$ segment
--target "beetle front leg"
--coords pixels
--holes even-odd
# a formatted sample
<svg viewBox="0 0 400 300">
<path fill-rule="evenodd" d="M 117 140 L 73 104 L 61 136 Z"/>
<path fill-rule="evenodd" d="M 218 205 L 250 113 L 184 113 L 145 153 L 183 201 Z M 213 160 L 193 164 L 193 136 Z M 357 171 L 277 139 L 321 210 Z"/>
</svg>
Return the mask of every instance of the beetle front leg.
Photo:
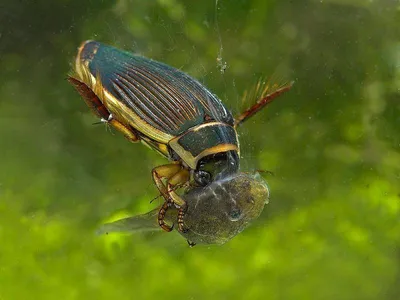
<svg viewBox="0 0 400 300">
<path fill-rule="evenodd" d="M 173 227 L 168 227 L 164 222 L 164 217 L 167 210 L 172 203 L 179 209 L 178 214 L 177 223 L 178 221 L 178 227 L 181 232 L 185 232 L 183 221 L 184 215 L 186 211 L 187 207 L 186 203 L 175 191 L 175 186 L 179 186 L 182 185 L 188 181 L 190 177 L 189 171 L 185 169 L 179 164 L 175 163 L 161 166 L 154 168 L 152 172 L 154 182 L 166 201 L 162 207 L 159 212 L 158 219 L 159 224 L 163 229 L 167 231 L 171 231 Z M 167 187 L 165 185 L 162 179 L 166 179 Z"/>
<path fill-rule="evenodd" d="M 168 193 L 176 207 L 179 209 L 178 214 L 177 220 L 178 224 L 178 228 L 180 232 L 186 232 L 186 228 L 184 227 L 184 223 L 183 219 L 187 209 L 187 205 L 185 201 L 175 192 L 175 186 L 180 186 L 189 181 L 190 175 L 189 171 L 187 169 L 183 169 L 180 171 L 171 178 L 168 182 Z"/>
<path fill-rule="evenodd" d="M 164 203 L 160 209 L 158 215 L 158 223 L 159 225 L 164 231 L 169 232 L 173 230 L 174 225 L 172 223 L 172 226 L 168 226 L 164 221 L 165 215 L 168 209 L 170 204 L 168 202 L 164 202 Z"/>
<path fill-rule="evenodd" d="M 182 170 L 182 166 L 178 163 L 173 163 L 175 164 L 168 164 L 156 167 L 152 170 L 152 174 L 153 180 L 156 186 L 166 201 L 170 201 L 172 199 L 171 198 L 168 192 L 167 186 L 164 184 L 163 179 L 166 179 L 167 181 L 175 175 L 180 171 Z"/>
<path fill-rule="evenodd" d="M 158 216 L 158 223 L 162 229 L 168 232 L 172 230 L 174 226 L 169 226 L 165 224 L 164 219 L 166 213 L 169 208 L 174 202 L 174 201 L 170 194 L 166 185 L 164 184 L 163 179 L 166 179 L 167 181 L 182 170 L 182 166 L 178 163 L 173 163 L 175 164 L 170 164 L 159 166 L 153 169 L 152 172 L 153 179 L 158 189 L 166 201 L 160 209 Z"/>
<path fill-rule="evenodd" d="M 185 233 L 188 231 L 186 227 L 184 225 L 184 218 L 187 208 L 186 202 L 184 205 L 179 208 L 178 213 L 177 221 L 178 223 L 178 228 L 180 232 Z"/>
<path fill-rule="evenodd" d="M 182 186 L 189 181 L 190 177 L 190 172 L 186 169 L 182 169 L 179 171 L 172 177 L 167 181 L 167 191 L 168 195 L 172 200 L 173 202 L 178 208 L 184 205 L 185 205 L 185 201 L 175 192 L 176 188 L 176 187 L 180 187 Z"/>
</svg>

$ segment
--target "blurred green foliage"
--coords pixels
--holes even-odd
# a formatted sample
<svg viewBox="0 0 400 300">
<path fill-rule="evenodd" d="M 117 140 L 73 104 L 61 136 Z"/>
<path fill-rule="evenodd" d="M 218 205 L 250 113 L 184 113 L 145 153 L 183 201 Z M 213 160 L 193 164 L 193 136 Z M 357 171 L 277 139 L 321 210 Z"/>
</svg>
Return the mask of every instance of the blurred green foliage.
<svg viewBox="0 0 400 300">
<path fill-rule="evenodd" d="M 94 1 L 60 0 L 21 1 L 3 0 L 0 9 L 0 299 L 205 299 L 400 299 L 400 6 L 398 1 L 326 0 L 289 1 L 257 0 L 217 1 L 197 1 L 169 0 L 147 1 Z M 188 248 L 179 235 L 171 233 L 97 236 L 93 233 L 100 224 L 113 218 L 145 212 L 154 207 L 149 201 L 157 194 L 150 177 L 151 168 L 165 161 L 143 146 L 129 144 L 120 134 L 111 134 L 102 126 L 92 126 L 96 121 L 84 103 L 65 79 L 79 43 L 87 39 L 94 39 L 145 55 L 182 69 L 202 81 L 236 113 L 243 107 L 242 94 L 261 77 L 277 74 L 296 81 L 294 89 L 240 129 L 242 152 L 242 169 L 270 169 L 276 175 L 267 177 L 272 193 L 271 202 L 255 224 L 224 246 Z M 217 61 L 219 52 L 228 67 L 223 75 L 219 72 Z"/>
</svg>

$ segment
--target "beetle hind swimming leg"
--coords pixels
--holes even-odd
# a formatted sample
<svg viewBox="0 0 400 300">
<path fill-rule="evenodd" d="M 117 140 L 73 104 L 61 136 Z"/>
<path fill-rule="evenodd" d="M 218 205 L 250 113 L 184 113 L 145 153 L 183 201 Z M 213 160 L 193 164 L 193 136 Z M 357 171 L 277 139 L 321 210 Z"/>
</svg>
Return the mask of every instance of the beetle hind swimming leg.
<svg viewBox="0 0 400 300">
<path fill-rule="evenodd" d="M 271 88 L 268 83 L 265 87 L 262 87 L 261 83 L 259 82 L 256 88 L 256 94 L 259 94 L 260 99 L 256 103 L 236 117 L 234 123 L 234 128 L 241 124 L 255 114 L 261 110 L 276 98 L 289 90 L 290 90 L 293 85 L 293 82 L 281 85 L 274 85 L 273 84 Z"/>
<path fill-rule="evenodd" d="M 138 142 L 139 138 L 135 133 L 133 129 L 123 124 L 113 117 L 113 116 L 108 110 L 102 102 L 99 97 L 87 84 L 76 78 L 72 76 L 68 76 L 68 80 L 74 87 L 78 92 L 92 111 L 100 118 L 100 123 L 105 123 L 110 125 L 122 133 L 129 141 L 134 142 Z"/>
</svg>

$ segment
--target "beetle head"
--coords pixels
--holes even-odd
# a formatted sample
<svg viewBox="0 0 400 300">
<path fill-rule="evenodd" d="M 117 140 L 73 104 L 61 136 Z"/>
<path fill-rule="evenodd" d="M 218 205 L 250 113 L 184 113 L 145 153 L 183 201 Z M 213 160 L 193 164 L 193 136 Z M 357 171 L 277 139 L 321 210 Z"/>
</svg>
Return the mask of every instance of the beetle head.
<svg viewBox="0 0 400 300">
<path fill-rule="evenodd" d="M 237 151 L 228 151 L 226 152 L 218 153 L 204 157 L 199 162 L 196 169 L 194 170 L 193 175 L 194 181 L 200 186 L 205 186 L 214 181 L 225 178 L 237 172 L 239 168 L 239 157 Z"/>
</svg>

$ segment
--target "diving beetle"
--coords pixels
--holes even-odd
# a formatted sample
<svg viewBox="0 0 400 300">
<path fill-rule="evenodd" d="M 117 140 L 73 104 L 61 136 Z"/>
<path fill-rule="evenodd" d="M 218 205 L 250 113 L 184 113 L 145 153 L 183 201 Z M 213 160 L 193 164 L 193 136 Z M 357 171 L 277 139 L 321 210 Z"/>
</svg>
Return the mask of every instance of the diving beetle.
<svg viewBox="0 0 400 300">
<path fill-rule="evenodd" d="M 198 81 L 181 71 L 160 62 L 137 55 L 94 41 L 89 40 L 80 45 L 75 61 L 75 72 L 67 78 L 80 94 L 87 104 L 100 119 L 123 133 L 127 139 L 133 142 L 141 142 L 155 150 L 172 162 L 152 169 L 152 176 L 155 184 L 165 201 L 158 213 L 158 225 L 166 231 L 174 229 L 163 221 L 167 210 L 172 204 L 179 209 L 177 220 L 178 228 L 181 232 L 185 231 L 183 220 L 187 208 L 186 203 L 176 190 L 181 186 L 204 187 L 217 180 L 222 179 L 239 171 L 239 156 L 240 152 L 238 136 L 236 129 L 239 125 L 259 111 L 274 99 L 291 88 L 292 83 L 281 86 L 268 93 L 264 93 L 254 105 L 235 118 L 219 99 Z"/>
</svg>

